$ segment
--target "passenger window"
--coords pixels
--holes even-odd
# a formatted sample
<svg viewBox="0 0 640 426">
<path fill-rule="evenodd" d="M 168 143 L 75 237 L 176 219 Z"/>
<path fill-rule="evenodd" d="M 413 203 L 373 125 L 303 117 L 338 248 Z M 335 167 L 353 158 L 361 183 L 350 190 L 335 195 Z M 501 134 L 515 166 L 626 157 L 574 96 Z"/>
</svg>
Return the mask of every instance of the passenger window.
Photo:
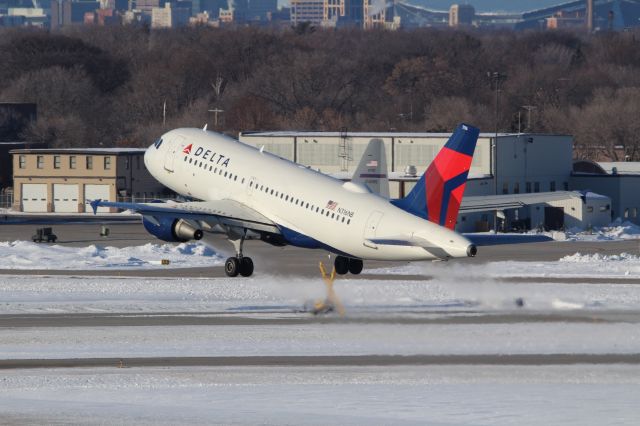
<svg viewBox="0 0 640 426">
<path fill-rule="evenodd" d="M 335 213 L 332 213 L 331 216 L 332 220 L 335 216 Z"/>
<path fill-rule="evenodd" d="M 343 224 L 345 222 L 345 218 L 343 215 L 341 220 Z"/>
<path fill-rule="evenodd" d="M 351 224 L 350 223 L 350 219 L 347 220 L 347 225 Z"/>
</svg>

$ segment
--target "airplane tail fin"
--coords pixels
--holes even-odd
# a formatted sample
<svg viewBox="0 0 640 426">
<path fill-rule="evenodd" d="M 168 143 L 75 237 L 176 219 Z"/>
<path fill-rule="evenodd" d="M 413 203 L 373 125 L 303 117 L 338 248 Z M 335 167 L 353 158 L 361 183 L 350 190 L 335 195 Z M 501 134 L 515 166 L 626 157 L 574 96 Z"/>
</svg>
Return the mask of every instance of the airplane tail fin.
<svg viewBox="0 0 640 426">
<path fill-rule="evenodd" d="M 352 178 L 352 182 L 366 185 L 372 192 L 389 199 L 389 184 L 387 172 L 386 154 L 383 140 L 379 139 L 371 139 L 367 146 L 358 166 Z"/>
<path fill-rule="evenodd" d="M 464 124 L 460 124 L 411 191 L 405 198 L 393 200 L 393 204 L 406 211 L 450 229 L 454 229 L 458 214 L 479 133 L 477 128 Z"/>
</svg>

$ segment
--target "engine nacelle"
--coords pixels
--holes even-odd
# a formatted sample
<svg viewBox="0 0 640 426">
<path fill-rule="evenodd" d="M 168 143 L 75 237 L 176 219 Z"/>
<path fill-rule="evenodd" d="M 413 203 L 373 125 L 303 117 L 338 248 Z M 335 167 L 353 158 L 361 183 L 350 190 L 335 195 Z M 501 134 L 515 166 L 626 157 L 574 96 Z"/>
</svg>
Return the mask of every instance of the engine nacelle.
<svg viewBox="0 0 640 426">
<path fill-rule="evenodd" d="M 148 232 L 161 240 L 169 242 L 186 242 L 192 240 L 200 240 L 203 236 L 203 231 L 195 227 L 183 219 L 179 219 L 168 217 L 164 217 L 158 218 L 159 224 L 156 224 L 143 217 L 143 225 Z"/>
</svg>

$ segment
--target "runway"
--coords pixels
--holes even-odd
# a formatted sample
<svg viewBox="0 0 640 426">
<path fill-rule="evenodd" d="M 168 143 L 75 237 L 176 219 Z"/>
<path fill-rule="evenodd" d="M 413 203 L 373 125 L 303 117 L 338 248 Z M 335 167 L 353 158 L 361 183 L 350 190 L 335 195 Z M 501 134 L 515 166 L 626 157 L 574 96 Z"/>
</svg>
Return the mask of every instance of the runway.
<svg viewBox="0 0 640 426">
<path fill-rule="evenodd" d="M 121 266 L 81 269 L 60 257 L 60 268 L 6 268 L 0 271 L 0 365 L 3 375 L 0 399 L 0 423 L 239 424 L 534 424 L 539 423 L 586 424 L 609 423 L 634 424 L 640 414 L 637 387 L 640 383 L 640 264 L 638 240 L 555 242 L 513 246 L 482 247 L 477 258 L 445 262 L 366 262 L 363 275 L 339 277 L 335 285 L 347 314 L 312 315 L 308 308 L 325 293 L 318 271 L 318 261 L 329 261 L 325 252 L 273 247 L 258 241 L 248 241 L 245 250 L 256 262 L 256 274 L 250 278 L 227 278 L 220 266 L 145 267 L 127 266 L 128 251 Z M 137 223 L 109 224 L 109 237 L 99 237 L 101 223 L 53 225 L 61 246 L 84 253 L 89 246 L 122 248 L 159 243 Z M 30 240 L 36 225 L 0 225 L 0 241 Z M 221 235 L 209 235 L 206 242 L 218 253 L 231 248 Z"/>
</svg>

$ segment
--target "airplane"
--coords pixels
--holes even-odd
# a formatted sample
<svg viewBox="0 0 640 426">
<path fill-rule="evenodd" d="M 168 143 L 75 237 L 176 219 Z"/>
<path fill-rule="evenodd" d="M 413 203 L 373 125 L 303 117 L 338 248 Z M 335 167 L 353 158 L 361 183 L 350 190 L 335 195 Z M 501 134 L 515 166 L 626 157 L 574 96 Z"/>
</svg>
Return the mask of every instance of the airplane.
<svg viewBox="0 0 640 426">
<path fill-rule="evenodd" d="M 201 200 L 178 203 L 132 203 L 95 200 L 90 203 L 95 212 L 99 206 L 133 210 L 141 214 L 145 229 L 160 240 L 178 242 L 201 239 L 204 231 L 222 228 L 233 245 L 236 255 L 225 260 L 225 273 L 230 277 L 251 276 L 255 270 L 252 259 L 244 255 L 243 247 L 245 239 L 253 237 L 275 246 L 288 245 L 311 249 L 323 249 L 335 254 L 334 267 L 338 274 L 359 274 L 363 269 L 363 260 L 413 261 L 474 257 L 478 248 L 470 239 L 454 230 L 479 132 L 478 128 L 465 124 L 460 124 L 409 194 L 404 198 L 391 200 L 374 193 L 362 184 L 342 181 L 264 151 L 264 147 L 258 148 L 247 145 L 223 134 L 195 128 L 179 128 L 166 133 L 145 151 L 144 160 L 146 168 L 159 182 L 181 195 Z"/>
</svg>

